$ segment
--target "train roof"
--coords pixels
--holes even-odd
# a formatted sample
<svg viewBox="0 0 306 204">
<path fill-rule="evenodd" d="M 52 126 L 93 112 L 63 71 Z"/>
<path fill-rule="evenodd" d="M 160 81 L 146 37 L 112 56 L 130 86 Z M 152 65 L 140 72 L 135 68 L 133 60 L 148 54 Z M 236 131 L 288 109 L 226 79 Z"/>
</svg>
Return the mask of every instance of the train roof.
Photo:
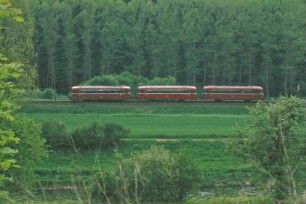
<svg viewBox="0 0 306 204">
<path fill-rule="evenodd" d="M 203 90 L 254 90 L 261 91 L 264 89 L 260 86 L 216 86 L 210 85 L 212 86 L 205 86 L 204 85 Z"/>
<path fill-rule="evenodd" d="M 74 86 L 73 85 L 72 90 L 129 90 L 132 89 L 128 86 Z"/>
<path fill-rule="evenodd" d="M 179 91 L 194 90 L 195 92 L 196 88 L 195 86 L 140 86 L 139 85 L 138 90 L 157 90 L 155 91 L 162 90 L 172 90 Z"/>
</svg>

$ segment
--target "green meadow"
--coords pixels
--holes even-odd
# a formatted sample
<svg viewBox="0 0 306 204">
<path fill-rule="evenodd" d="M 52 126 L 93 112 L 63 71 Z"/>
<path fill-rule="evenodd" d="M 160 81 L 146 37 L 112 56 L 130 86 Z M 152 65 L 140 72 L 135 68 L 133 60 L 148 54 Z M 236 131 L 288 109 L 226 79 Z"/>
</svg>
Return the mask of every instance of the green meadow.
<svg viewBox="0 0 306 204">
<path fill-rule="evenodd" d="M 224 106 L 202 105 L 190 106 L 184 105 L 172 106 L 168 104 L 161 106 L 146 106 L 120 105 L 119 103 L 114 105 L 92 104 L 62 105 L 30 105 L 24 106 L 20 109 L 20 113 L 28 116 L 39 122 L 50 120 L 55 120 L 62 121 L 70 132 L 77 128 L 96 122 L 105 123 L 115 122 L 121 124 L 130 129 L 130 134 L 115 151 L 103 151 L 95 150 L 83 152 L 62 151 L 52 150 L 49 155 L 48 159 L 38 165 L 36 171 L 39 175 L 38 179 L 43 186 L 63 186 L 83 183 L 92 175 L 104 169 L 111 168 L 115 165 L 118 160 L 129 157 L 131 154 L 148 149 L 153 145 L 160 145 L 173 152 L 183 151 L 199 169 L 201 178 L 200 187 L 240 186 L 242 184 L 252 182 L 252 170 L 250 164 L 231 154 L 226 148 L 227 142 L 235 138 L 234 130 L 236 126 L 242 126 L 246 123 L 248 108 L 244 106 Z"/>
<path fill-rule="evenodd" d="M 66 125 L 69 130 L 95 122 L 107 123 L 112 122 L 122 124 L 131 130 L 130 138 L 190 138 L 227 137 L 231 135 L 236 125 L 243 125 L 245 122 L 245 118 L 248 108 L 239 106 L 234 107 L 228 106 L 152 106 L 120 106 L 120 104 L 115 106 L 103 105 L 52 105 L 27 106 L 21 109 L 21 112 L 29 116 L 37 121 L 53 120 L 62 121 Z"/>
<path fill-rule="evenodd" d="M 221 115 L 194 115 L 176 114 L 172 115 L 156 114 L 102 114 L 71 114 L 68 113 L 64 114 L 29 114 L 29 116 L 37 121 L 51 120 L 55 120 L 64 122 L 69 130 L 72 130 L 78 127 L 95 122 L 106 123 L 115 122 L 123 125 L 127 127 L 131 130 L 131 138 L 192 138 L 215 137 L 226 137 L 233 133 L 233 127 L 244 123 L 245 117 L 241 116 Z"/>
</svg>

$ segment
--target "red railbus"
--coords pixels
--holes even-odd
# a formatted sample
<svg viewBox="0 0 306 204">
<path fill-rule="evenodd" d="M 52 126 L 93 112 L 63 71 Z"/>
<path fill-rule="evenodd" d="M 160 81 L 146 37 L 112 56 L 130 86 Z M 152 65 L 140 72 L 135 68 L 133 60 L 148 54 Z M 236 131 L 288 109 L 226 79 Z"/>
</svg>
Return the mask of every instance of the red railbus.
<svg viewBox="0 0 306 204">
<path fill-rule="evenodd" d="M 70 98 L 73 100 L 89 100 L 106 101 L 127 100 L 131 98 L 131 90 L 129 86 L 75 86 L 71 88 Z"/>
<path fill-rule="evenodd" d="M 204 93 L 203 95 L 203 99 L 208 100 L 214 100 L 218 101 L 227 100 L 242 100 L 246 101 L 259 100 L 263 100 L 264 98 L 263 88 L 259 86 L 204 86 L 203 89 Z"/>
<path fill-rule="evenodd" d="M 136 97 L 137 99 L 142 100 L 194 100 L 198 98 L 197 92 L 196 91 L 196 87 L 192 86 L 139 86 L 138 89 L 138 93 Z"/>
</svg>

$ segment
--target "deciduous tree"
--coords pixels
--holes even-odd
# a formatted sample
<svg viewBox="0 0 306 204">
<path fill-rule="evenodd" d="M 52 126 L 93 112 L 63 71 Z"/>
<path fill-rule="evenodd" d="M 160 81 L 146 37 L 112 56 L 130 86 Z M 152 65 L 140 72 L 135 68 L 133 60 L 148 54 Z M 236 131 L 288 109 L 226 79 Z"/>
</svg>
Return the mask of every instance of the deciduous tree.
<svg viewBox="0 0 306 204">
<path fill-rule="evenodd" d="M 297 195 L 298 185 L 296 178 L 303 166 L 301 162 L 305 160 L 306 128 L 306 112 L 303 101 L 294 97 L 282 97 L 276 101 L 269 104 L 259 103 L 255 107 L 251 109 L 247 127 L 238 131 L 239 139 L 232 143 L 232 149 L 239 155 L 243 156 L 251 162 L 262 172 L 269 178 L 270 189 L 275 199 L 276 203 L 281 203 L 291 195 Z"/>
</svg>

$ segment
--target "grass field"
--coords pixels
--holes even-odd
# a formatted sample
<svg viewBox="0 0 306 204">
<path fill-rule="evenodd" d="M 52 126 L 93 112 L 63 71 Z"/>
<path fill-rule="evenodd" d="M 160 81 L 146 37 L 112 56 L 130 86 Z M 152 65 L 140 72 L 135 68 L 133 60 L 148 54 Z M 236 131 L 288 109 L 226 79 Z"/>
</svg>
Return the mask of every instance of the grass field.
<svg viewBox="0 0 306 204">
<path fill-rule="evenodd" d="M 233 133 L 233 127 L 245 124 L 246 107 L 236 106 L 175 106 L 145 106 L 141 107 L 127 106 L 87 105 L 89 106 L 79 105 L 56 105 L 52 106 L 44 105 L 33 106 L 22 107 L 21 112 L 37 121 L 52 120 L 56 120 L 64 122 L 69 130 L 95 122 L 99 122 L 103 123 L 114 122 L 122 124 L 131 130 L 131 138 L 196 138 L 219 137 L 227 137 Z"/>
<path fill-rule="evenodd" d="M 104 123 L 115 122 L 123 125 L 131 130 L 131 138 L 191 138 L 214 137 L 225 137 L 233 133 L 233 126 L 244 124 L 245 117 L 232 115 L 185 115 L 175 114 L 171 115 L 149 114 L 146 115 L 142 114 L 26 114 L 37 121 L 51 120 L 55 120 L 64 122 L 69 130 L 72 130 L 78 127 L 95 122 Z"/>
<path fill-rule="evenodd" d="M 99 122 L 104 123 L 115 122 L 123 125 L 131 130 L 131 134 L 116 151 L 86 151 L 88 152 L 54 151 L 50 152 L 49 158 L 45 161 L 39 164 L 36 171 L 39 175 L 39 181 L 44 185 L 50 186 L 55 185 L 71 185 L 75 183 L 86 181 L 94 172 L 99 172 L 101 169 L 112 168 L 116 162 L 119 153 L 121 158 L 129 157 L 133 152 L 145 150 L 149 148 L 153 145 L 162 145 L 167 149 L 174 152 L 179 151 L 184 151 L 196 165 L 199 169 L 201 173 L 201 186 L 236 186 L 250 181 L 252 169 L 250 165 L 241 159 L 230 154 L 226 148 L 226 141 L 233 139 L 235 126 L 244 126 L 246 122 L 247 112 L 247 107 L 239 106 L 183 106 L 185 105 L 173 106 L 168 105 L 162 106 L 129 106 L 94 104 L 87 105 L 80 104 L 76 105 L 28 105 L 20 109 L 20 113 L 24 114 L 32 118 L 38 122 L 49 120 L 59 120 L 64 123 L 69 131 L 93 122 Z"/>
</svg>

